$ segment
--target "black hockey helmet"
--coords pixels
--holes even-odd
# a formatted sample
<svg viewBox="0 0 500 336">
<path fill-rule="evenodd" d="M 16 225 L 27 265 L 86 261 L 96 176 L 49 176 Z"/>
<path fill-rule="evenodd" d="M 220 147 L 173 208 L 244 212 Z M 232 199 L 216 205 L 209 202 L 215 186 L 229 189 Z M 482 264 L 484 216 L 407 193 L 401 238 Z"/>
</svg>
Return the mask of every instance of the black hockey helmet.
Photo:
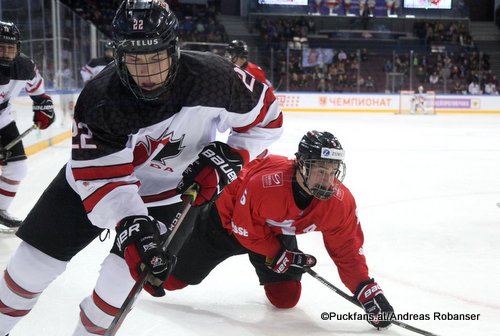
<svg viewBox="0 0 500 336">
<path fill-rule="evenodd" d="M 304 180 L 304 184 L 311 194 L 318 199 L 323 200 L 330 198 L 337 191 L 345 176 L 345 164 L 343 161 L 345 157 L 345 152 L 337 138 L 332 134 L 328 132 L 321 132 L 313 130 L 306 133 L 300 141 L 296 155 L 296 161 L 299 172 Z M 312 168 L 318 167 L 315 177 L 312 176 Z"/>
<path fill-rule="evenodd" d="M 6 67 L 10 67 L 12 65 L 13 61 L 20 53 L 21 47 L 20 32 L 16 25 L 12 22 L 8 22 L 0 21 L 0 43 L 15 44 L 17 47 L 17 51 L 14 59 L 10 59 L 2 57 L 0 59 L 0 66 Z"/>
<path fill-rule="evenodd" d="M 109 41 L 105 43 L 104 48 L 105 52 L 107 50 L 114 50 L 114 43 L 113 41 Z"/>
<path fill-rule="evenodd" d="M 156 99 L 165 92 L 172 83 L 177 71 L 180 54 L 177 29 L 178 23 L 175 15 L 164 0 L 124 0 L 120 6 L 113 21 L 113 35 L 115 46 L 115 57 L 118 73 L 122 81 L 138 98 L 148 100 Z M 158 72 L 132 77 L 125 60 L 127 54 L 141 55 L 158 53 L 159 63 L 170 58 L 168 69 L 162 69 Z M 151 90 L 142 89 L 136 82 L 138 78 L 151 77 L 160 75 L 162 80 L 161 87 Z M 128 63 L 129 67 L 150 66 L 153 63 L 139 63 L 134 64 Z M 161 58 L 164 50 L 169 57 Z"/>
<path fill-rule="evenodd" d="M 104 54 L 103 56 L 106 62 L 108 63 L 114 60 L 114 53 L 115 45 L 113 41 L 109 41 L 105 43 L 104 48 Z"/>
<path fill-rule="evenodd" d="M 234 40 L 230 42 L 226 48 L 226 57 L 232 61 L 235 57 L 242 58 L 248 58 L 248 49 L 247 45 L 244 41 L 240 40 Z"/>
</svg>

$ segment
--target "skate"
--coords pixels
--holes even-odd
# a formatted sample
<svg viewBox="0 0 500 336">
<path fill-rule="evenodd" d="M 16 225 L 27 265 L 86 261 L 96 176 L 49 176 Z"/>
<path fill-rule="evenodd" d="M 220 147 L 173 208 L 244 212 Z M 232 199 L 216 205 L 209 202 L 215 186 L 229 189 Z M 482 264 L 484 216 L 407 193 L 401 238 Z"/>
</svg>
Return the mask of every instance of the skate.
<svg viewBox="0 0 500 336">
<path fill-rule="evenodd" d="M 0 233 L 15 233 L 22 223 L 22 221 L 14 218 L 9 215 L 6 210 L 0 210 Z"/>
</svg>

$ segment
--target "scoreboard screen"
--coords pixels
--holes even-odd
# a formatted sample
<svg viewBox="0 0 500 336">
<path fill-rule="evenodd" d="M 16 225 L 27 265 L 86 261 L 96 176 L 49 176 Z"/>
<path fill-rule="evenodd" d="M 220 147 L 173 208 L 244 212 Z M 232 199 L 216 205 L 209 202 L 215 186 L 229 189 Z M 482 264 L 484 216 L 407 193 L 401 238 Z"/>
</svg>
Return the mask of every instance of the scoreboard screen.
<svg viewBox="0 0 500 336">
<path fill-rule="evenodd" d="M 259 0 L 259 4 L 270 5 L 308 5 L 308 0 Z"/>
<path fill-rule="evenodd" d="M 404 0 L 404 8 L 415 9 L 451 9 L 452 7 L 452 0 Z"/>
</svg>

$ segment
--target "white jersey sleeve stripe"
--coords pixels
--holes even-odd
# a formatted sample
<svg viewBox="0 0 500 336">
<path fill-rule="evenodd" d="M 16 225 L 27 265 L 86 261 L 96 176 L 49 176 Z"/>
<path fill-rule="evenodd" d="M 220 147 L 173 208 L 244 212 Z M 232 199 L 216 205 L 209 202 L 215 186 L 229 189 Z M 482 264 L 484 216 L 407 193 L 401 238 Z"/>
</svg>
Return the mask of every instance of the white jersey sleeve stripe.
<svg viewBox="0 0 500 336">
<path fill-rule="evenodd" d="M 100 166 L 90 166 L 78 168 L 73 168 L 72 170 L 75 181 L 85 180 L 89 181 L 90 180 L 106 179 L 123 177 L 134 174 L 134 168 L 132 164 L 116 164 L 118 165 Z"/>
<path fill-rule="evenodd" d="M 281 136 L 283 131 L 282 124 L 282 114 L 276 99 L 271 89 L 266 88 L 266 92 L 261 96 L 261 101 L 254 109 L 251 113 L 255 111 L 259 111 L 257 116 L 251 124 L 246 126 L 233 128 L 234 132 L 232 132 L 228 138 L 227 144 L 232 147 L 238 149 L 244 149 L 248 151 L 250 160 L 252 160 L 264 151 Z"/>
<path fill-rule="evenodd" d="M 118 222 L 125 217 L 137 215 L 148 215 L 148 210 L 144 203 L 137 192 L 138 188 L 137 184 L 124 184 L 109 191 L 94 207 L 90 213 L 86 213 L 89 219 L 96 226 L 106 229 L 114 229 Z"/>
<path fill-rule="evenodd" d="M 91 194 L 83 200 L 84 207 L 87 213 L 92 211 L 97 203 L 101 201 L 106 195 L 116 188 L 127 185 L 136 185 L 138 190 L 140 185 L 139 181 L 132 183 L 122 181 L 120 182 L 111 182 L 104 185 L 96 190 Z"/>
</svg>

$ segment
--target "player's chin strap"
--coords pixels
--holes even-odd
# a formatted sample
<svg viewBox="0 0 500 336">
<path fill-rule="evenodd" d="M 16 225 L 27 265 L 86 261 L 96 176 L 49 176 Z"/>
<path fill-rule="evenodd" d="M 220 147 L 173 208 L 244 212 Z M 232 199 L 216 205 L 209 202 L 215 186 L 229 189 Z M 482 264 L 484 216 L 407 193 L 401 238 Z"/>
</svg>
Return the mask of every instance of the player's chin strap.
<svg viewBox="0 0 500 336">
<path fill-rule="evenodd" d="M 103 336 L 114 336 L 120 327 L 126 317 L 131 310 L 134 304 L 147 281 L 149 273 L 148 269 L 144 268 L 139 279 L 129 293 L 112 322 Z M 191 207 L 199 192 L 199 186 L 195 183 L 184 192 L 181 197 L 183 201 L 182 207 L 174 217 L 168 228 L 171 232 L 163 245 L 163 250 L 166 250 L 179 227 L 186 217 Z"/>
<path fill-rule="evenodd" d="M 304 271 L 311 275 L 314 278 L 333 291 L 348 301 L 360 307 L 362 306 L 356 299 L 349 295 L 344 292 L 319 275 L 314 271 L 310 268 L 304 268 Z M 440 336 L 431 332 L 420 329 L 399 321 L 395 320 L 391 320 L 392 324 L 405 329 L 422 335 L 429 336 Z"/>
</svg>

